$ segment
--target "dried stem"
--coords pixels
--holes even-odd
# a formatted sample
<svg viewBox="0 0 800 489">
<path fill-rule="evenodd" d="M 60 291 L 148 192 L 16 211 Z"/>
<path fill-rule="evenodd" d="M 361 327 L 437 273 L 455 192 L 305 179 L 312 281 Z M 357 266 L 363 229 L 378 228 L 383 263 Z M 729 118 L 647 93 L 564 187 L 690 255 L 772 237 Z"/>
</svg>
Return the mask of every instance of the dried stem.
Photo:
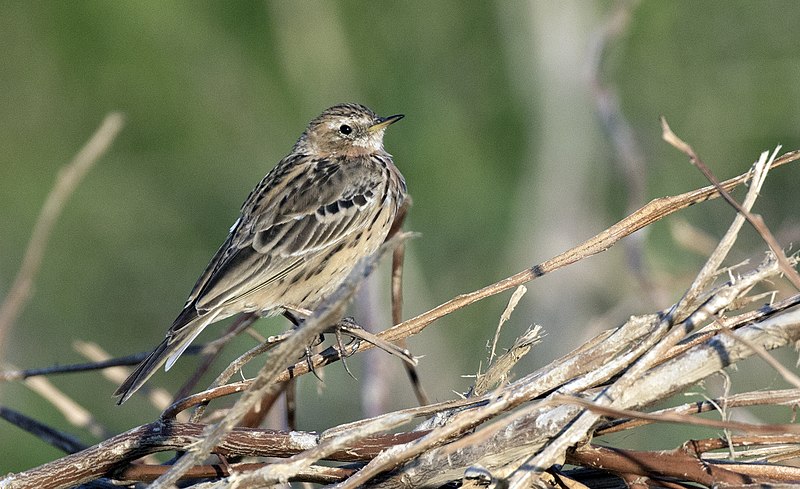
<svg viewBox="0 0 800 489">
<path fill-rule="evenodd" d="M 708 180 L 712 183 L 724 200 L 737 210 L 753 227 L 767 244 L 779 262 L 783 271 L 796 289 L 800 290 L 800 275 L 790 264 L 782 248 L 765 224 L 761 216 L 753 214 L 737 202 L 723 186 L 689 144 L 677 137 L 667 123 L 662 115 L 661 122 L 663 131 L 662 138 L 668 142 L 688 156 L 692 164 L 699 169 Z M 778 146 L 772 156 L 773 161 L 781 146 Z"/>
<path fill-rule="evenodd" d="M 611 467 L 634 486 L 652 484 L 677 488 L 687 484 L 771 484 L 795 480 L 798 471 L 775 461 L 799 457 L 800 432 L 796 424 L 760 424 L 700 419 L 690 415 L 723 407 L 727 411 L 757 404 L 795 406 L 800 389 L 741 394 L 650 413 L 640 411 L 757 352 L 771 363 L 775 359 L 764 352 L 800 340 L 800 294 L 788 297 L 779 292 L 771 305 L 753 309 L 763 296 L 754 288 L 778 279 L 785 269 L 774 259 L 746 270 L 743 265 L 720 276 L 720 265 L 734 242 L 744 218 L 738 217 L 694 284 L 674 307 L 660 313 L 634 317 L 614 330 L 604 332 L 552 363 L 510 382 L 510 369 L 530 348 L 533 335 L 524 337 L 490 365 L 491 382 L 477 379 L 473 397 L 407 409 L 331 428 L 322 434 L 274 432 L 238 426 L 262 399 L 273 397 L 286 379 L 301 374 L 308 367 L 302 362 L 286 370 L 311 339 L 341 318 L 344 304 L 374 261 L 362 265 L 306 325 L 281 337 L 256 379 L 213 388 L 175 403 L 159 420 L 47 464 L 0 480 L 1 486 L 42 489 L 67 487 L 107 477 L 117 480 L 155 481 L 153 487 L 163 487 L 192 478 L 214 476 L 218 481 L 202 485 L 253 487 L 289 481 L 314 481 L 348 487 L 385 487 L 438 486 L 462 479 L 465 486 L 483 481 L 517 487 L 540 485 L 547 479 L 575 485 L 592 479 L 580 471 L 554 471 L 552 466 L 568 461 L 587 467 Z M 674 197 L 657 199 L 616 225 L 566 253 L 475 292 L 461 296 L 378 335 L 391 342 L 417 332 L 445 314 L 606 249 L 626 235 L 693 203 L 712 198 L 718 192 L 714 186 Z M 588 437 L 657 422 L 666 422 L 744 431 L 724 439 L 701 440 L 663 453 L 581 446 Z M 184 409 L 226 394 L 240 396 L 229 412 L 221 408 L 203 418 L 220 420 L 208 425 L 175 422 L 173 416 Z M 727 189 L 751 178 L 755 180 L 743 205 L 750 208 L 766 169 L 799 159 L 795 151 L 771 162 L 764 155 L 754 171 L 722 184 Z M 129 465 L 144 454 L 167 450 L 185 453 L 171 466 Z M 281 462 L 207 465 L 210 452 L 223 457 L 283 457 Z M 337 359 L 340 353 L 334 347 L 313 358 L 318 366 Z M 233 364 L 218 381 L 223 382 L 256 352 L 251 352 Z M 365 465 L 328 468 L 315 465 L 319 460 Z M 736 463 L 717 461 L 732 454 L 709 451 L 735 447 Z M 772 456 L 771 463 L 758 467 L 741 462 Z M 626 421 L 600 422 L 602 417 L 622 417 Z M 417 427 L 407 426 L 420 417 L 425 419 Z M 389 434 L 397 428 L 414 430 Z M 677 471 L 692 462 L 691 470 Z M 359 352 L 371 346 L 361 342 Z M 397 244 L 402 235 L 386 245 Z"/>
<path fill-rule="evenodd" d="M 560 269 L 586 258 L 605 251 L 625 237 L 676 212 L 692 205 L 719 197 L 719 193 L 716 187 L 709 186 L 675 196 L 662 197 L 655 199 L 612 226 L 577 246 L 546 261 L 473 292 L 460 295 L 430 310 L 381 332 L 378 336 L 390 341 L 396 341 L 419 333 L 435 321 L 467 306 L 524 284 L 553 271 Z M 320 367 L 336 361 L 340 358 L 331 349 L 312 357 L 313 367 Z M 279 376 L 277 381 L 284 381 L 291 377 L 308 373 L 308 363 L 299 362 Z M 737 186 L 750 181 L 752 174 L 748 172 L 720 183 L 722 188 L 729 191 Z M 769 166 L 770 170 L 800 159 L 800 150 L 787 153 L 776 159 Z M 358 347 L 359 352 L 374 347 L 367 343 L 363 343 Z"/>
<path fill-rule="evenodd" d="M 42 261 L 52 230 L 69 198 L 91 168 L 106 152 L 123 127 L 123 116 L 118 113 L 110 113 L 103 121 L 92 137 L 76 155 L 70 163 L 63 167 L 41 210 L 36 222 L 19 270 L 11 287 L 0 308 L 0 345 L 5 344 L 4 339 L 31 296 L 31 290 Z"/>
</svg>

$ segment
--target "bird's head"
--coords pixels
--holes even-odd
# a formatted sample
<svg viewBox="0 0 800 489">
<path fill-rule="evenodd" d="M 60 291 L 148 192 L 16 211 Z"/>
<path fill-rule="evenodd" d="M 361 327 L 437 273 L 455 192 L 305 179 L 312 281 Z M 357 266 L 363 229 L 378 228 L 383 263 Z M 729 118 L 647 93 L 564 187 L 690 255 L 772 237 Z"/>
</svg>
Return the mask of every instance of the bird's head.
<svg viewBox="0 0 800 489">
<path fill-rule="evenodd" d="M 357 104 L 350 103 L 337 105 L 326 110 L 319 116 L 310 122 L 306 130 L 298 141 L 295 147 L 299 151 L 322 156 L 334 155 L 355 156 L 383 152 L 383 138 L 386 127 L 403 118 L 402 114 L 394 115 L 387 117 L 380 117 L 367 107 Z"/>
</svg>

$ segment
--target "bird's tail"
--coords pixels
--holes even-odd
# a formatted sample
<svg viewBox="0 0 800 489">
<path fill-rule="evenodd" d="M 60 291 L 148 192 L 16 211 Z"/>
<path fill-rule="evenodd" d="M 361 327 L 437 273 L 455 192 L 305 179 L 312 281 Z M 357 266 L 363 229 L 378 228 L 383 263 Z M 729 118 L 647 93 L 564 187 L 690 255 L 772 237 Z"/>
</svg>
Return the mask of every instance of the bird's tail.
<svg viewBox="0 0 800 489">
<path fill-rule="evenodd" d="M 118 397 L 117 404 L 122 404 L 134 394 L 156 371 L 162 365 L 167 362 L 167 371 L 189 345 L 203 330 L 209 324 L 216 318 L 217 314 L 210 314 L 202 317 L 197 317 L 178 328 L 173 325 L 166 337 L 138 366 L 115 392 L 113 396 Z"/>
<path fill-rule="evenodd" d="M 156 371 L 166 360 L 174 348 L 175 342 L 171 346 L 169 341 L 171 338 L 167 337 L 140 363 L 134 371 L 112 395 L 120 398 L 116 401 L 118 405 L 122 404 L 134 394 Z"/>
</svg>

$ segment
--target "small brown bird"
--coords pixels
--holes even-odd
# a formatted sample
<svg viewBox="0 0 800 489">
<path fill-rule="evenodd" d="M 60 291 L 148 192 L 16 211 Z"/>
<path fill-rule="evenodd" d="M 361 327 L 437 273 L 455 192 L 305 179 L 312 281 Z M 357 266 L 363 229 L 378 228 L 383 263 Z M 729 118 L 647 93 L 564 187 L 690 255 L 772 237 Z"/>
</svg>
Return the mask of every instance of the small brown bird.
<svg viewBox="0 0 800 489">
<path fill-rule="evenodd" d="M 285 313 L 301 318 L 312 311 L 341 284 L 360 259 L 375 252 L 386 238 L 398 210 L 406 197 L 406 183 L 383 146 L 384 129 L 404 116 L 380 117 L 360 104 L 342 104 L 331 107 L 311 121 L 290 152 L 259 183 L 244 202 L 240 215 L 226 239 L 194 286 L 182 311 L 167 332 L 165 338 L 115 392 L 120 405 L 143 385 L 165 361 L 167 371 L 207 325 L 242 312 L 256 312 L 262 315 Z"/>
</svg>

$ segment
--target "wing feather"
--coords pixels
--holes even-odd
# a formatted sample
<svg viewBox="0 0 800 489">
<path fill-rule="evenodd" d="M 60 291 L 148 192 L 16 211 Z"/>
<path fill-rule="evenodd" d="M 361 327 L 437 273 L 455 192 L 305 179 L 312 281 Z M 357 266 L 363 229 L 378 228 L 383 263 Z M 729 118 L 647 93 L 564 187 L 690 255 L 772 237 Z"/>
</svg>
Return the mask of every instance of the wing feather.
<svg viewBox="0 0 800 489">
<path fill-rule="evenodd" d="M 303 159 L 289 162 L 289 168 L 281 168 L 285 162 L 281 162 L 254 190 L 243 205 L 241 215 L 228 237 L 196 284 L 185 307 L 196 309 L 200 314 L 237 301 L 282 279 L 302 265 L 306 260 L 369 226 L 374 212 L 364 211 L 375 205 L 381 193 L 381 174 L 377 171 L 373 174 L 362 171 L 350 171 L 342 163 L 359 164 L 350 158 L 344 160 L 315 160 Z M 180 327 L 176 320 L 173 328 Z"/>
</svg>

